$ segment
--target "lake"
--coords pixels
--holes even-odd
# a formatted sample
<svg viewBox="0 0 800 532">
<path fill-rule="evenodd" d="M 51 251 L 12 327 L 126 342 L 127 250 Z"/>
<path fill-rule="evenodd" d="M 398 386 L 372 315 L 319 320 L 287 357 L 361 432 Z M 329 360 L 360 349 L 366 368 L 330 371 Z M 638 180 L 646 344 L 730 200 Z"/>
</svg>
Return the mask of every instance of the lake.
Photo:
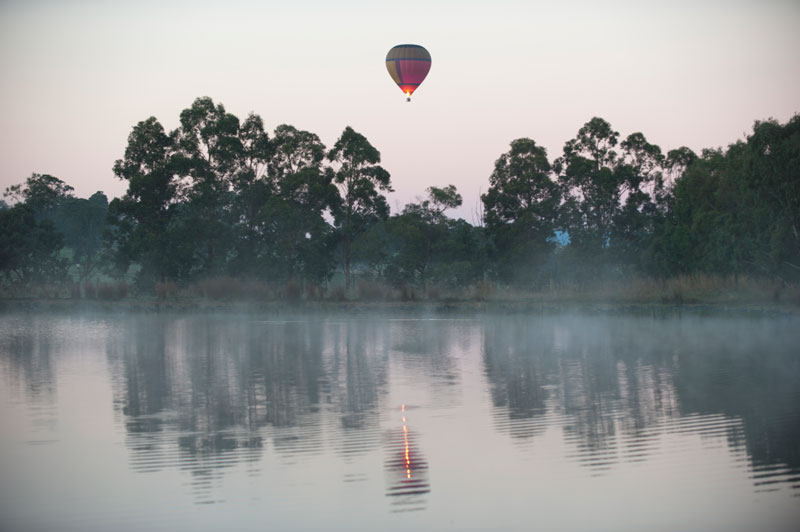
<svg viewBox="0 0 800 532">
<path fill-rule="evenodd" d="M 553 313 L 501 315 L 321 315 L 281 317 L 239 314 L 117 314 L 76 316 L 6 312 L 0 316 L 0 531 L 269 530 L 430 530 L 789 531 L 800 524 L 800 317 L 711 316 L 689 313 L 652 316 Z"/>
</svg>

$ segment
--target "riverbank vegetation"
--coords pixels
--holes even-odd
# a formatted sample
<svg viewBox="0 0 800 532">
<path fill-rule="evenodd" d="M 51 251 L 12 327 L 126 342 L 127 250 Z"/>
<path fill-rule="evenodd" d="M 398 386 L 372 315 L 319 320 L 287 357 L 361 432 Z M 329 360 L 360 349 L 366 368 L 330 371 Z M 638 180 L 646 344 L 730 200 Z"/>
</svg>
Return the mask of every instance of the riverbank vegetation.
<svg viewBox="0 0 800 532">
<path fill-rule="evenodd" d="M 277 301 L 478 301 L 532 299 L 548 301 L 693 302 L 800 302 L 800 114 L 783 125 L 773 120 L 756 122 L 751 134 L 723 149 L 707 149 L 698 154 L 683 146 L 665 153 L 638 132 L 623 138 L 606 120 L 592 117 L 554 160 L 532 138 L 515 139 L 497 160 L 481 203 L 481 219 L 477 226 L 447 215 L 463 201 L 455 185 L 431 186 L 399 212 L 391 213 L 384 193 L 392 191 L 390 172 L 381 166 L 380 152 L 361 134 L 347 127 L 330 150 L 313 133 L 282 124 L 269 134 L 258 114 L 241 120 L 208 98 L 199 98 L 180 114 L 180 127 L 168 133 L 154 116 L 134 125 L 122 157 L 112 165 L 115 176 L 128 184 L 125 196 L 110 200 L 100 191 L 86 199 L 75 197 L 71 186 L 54 176 L 39 173 L 6 190 L 0 206 L 0 294 L 5 298 L 48 297 L 109 300 L 130 298 Z"/>
</svg>

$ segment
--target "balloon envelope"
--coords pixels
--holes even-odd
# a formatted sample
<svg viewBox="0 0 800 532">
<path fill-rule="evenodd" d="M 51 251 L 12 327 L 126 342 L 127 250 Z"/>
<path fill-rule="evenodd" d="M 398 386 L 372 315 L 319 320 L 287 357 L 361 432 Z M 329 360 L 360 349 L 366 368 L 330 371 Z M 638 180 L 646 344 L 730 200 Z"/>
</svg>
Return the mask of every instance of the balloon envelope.
<svg viewBox="0 0 800 532">
<path fill-rule="evenodd" d="M 386 57 L 386 66 L 391 77 L 404 93 L 409 97 L 418 87 L 426 77 L 431 67 L 431 56 L 425 48 L 419 45 L 411 44 L 402 44 L 393 47 L 388 53 Z"/>
</svg>

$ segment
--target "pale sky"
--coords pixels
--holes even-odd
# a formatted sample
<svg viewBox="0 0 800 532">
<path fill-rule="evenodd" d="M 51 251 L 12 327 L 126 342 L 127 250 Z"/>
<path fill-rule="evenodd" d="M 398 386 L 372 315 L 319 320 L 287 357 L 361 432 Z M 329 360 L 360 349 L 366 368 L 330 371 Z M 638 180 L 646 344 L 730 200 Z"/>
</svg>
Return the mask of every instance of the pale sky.
<svg viewBox="0 0 800 532">
<path fill-rule="evenodd" d="M 137 122 L 155 115 L 168 131 L 178 126 L 179 113 L 200 96 L 209 96 L 243 120 L 251 110 L 262 117 L 270 134 L 282 122 L 313 132 L 330 148 L 347 125 L 362 133 L 382 154 L 382 164 L 391 174 L 395 192 L 389 196 L 393 212 L 432 185 L 455 184 L 464 197 L 464 206 L 453 214 L 474 222 L 480 193 L 486 191 L 493 164 L 515 138 L 529 137 L 546 148 L 551 162 L 584 123 L 597 115 L 607 120 L 624 137 L 638 130 L 665 152 L 685 144 L 696 151 L 709 147 L 724 147 L 748 135 L 755 120 L 773 117 L 784 123 L 800 110 L 800 0 L 645 1 L 393 1 L 229 0 L 224 2 L 149 0 L 139 2 L 0 0 L 0 191 L 34 173 L 50 173 L 69 183 L 82 198 L 102 189 L 109 197 L 122 196 L 127 186 L 112 175 L 113 162 L 123 156 L 128 134 Z M 423 44 L 432 56 L 432 70 L 409 104 L 386 72 L 384 58 L 391 46 L 404 43 Z"/>
</svg>

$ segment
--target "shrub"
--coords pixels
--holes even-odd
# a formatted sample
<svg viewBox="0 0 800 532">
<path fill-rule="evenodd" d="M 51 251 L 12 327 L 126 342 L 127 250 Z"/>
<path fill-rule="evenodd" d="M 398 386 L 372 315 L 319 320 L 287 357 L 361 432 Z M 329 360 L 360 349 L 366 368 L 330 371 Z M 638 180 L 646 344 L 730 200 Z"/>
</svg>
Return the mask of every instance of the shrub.
<svg viewBox="0 0 800 532">
<path fill-rule="evenodd" d="M 127 283 L 123 281 L 117 281 L 114 285 L 114 291 L 116 299 L 123 299 L 127 297 L 129 293 L 129 287 Z"/>
<path fill-rule="evenodd" d="M 242 283 L 238 278 L 224 277 L 209 278 L 198 281 L 193 287 L 192 292 L 201 297 L 205 297 L 214 300 L 227 300 L 238 297 L 242 292 Z"/>
<path fill-rule="evenodd" d="M 309 283 L 306 285 L 306 289 L 305 293 L 308 300 L 321 300 L 322 298 L 323 290 L 321 285 L 316 283 Z"/>
<path fill-rule="evenodd" d="M 329 288 L 328 295 L 328 299 L 334 301 L 346 301 L 347 299 L 345 288 L 341 284 L 333 287 Z"/>
<path fill-rule="evenodd" d="M 178 288 L 175 282 L 169 281 L 162 282 L 156 283 L 155 288 L 156 294 L 159 300 L 163 300 L 169 298 L 174 298 L 178 292 Z"/>
<path fill-rule="evenodd" d="M 253 280 L 242 283 L 242 290 L 247 298 L 258 301 L 265 301 L 275 299 L 274 289 L 270 284 L 262 281 Z"/>
<path fill-rule="evenodd" d="M 496 290 L 494 284 L 486 280 L 482 280 L 474 284 L 472 290 L 473 298 L 478 301 L 485 301 L 491 298 L 495 295 Z"/>
<path fill-rule="evenodd" d="M 97 295 L 98 299 L 105 300 L 111 300 L 115 298 L 115 294 L 113 285 L 109 283 L 97 283 Z"/>
<path fill-rule="evenodd" d="M 408 284 L 402 284 L 398 289 L 399 296 L 400 300 L 405 301 L 414 301 L 417 299 L 415 291 L 413 287 Z"/>
<path fill-rule="evenodd" d="M 437 300 L 441 298 L 442 291 L 438 285 L 429 285 L 426 290 L 427 298 L 431 300 Z"/>
<path fill-rule="evenodd" d="M 97 287 L 96 283 L 94 283 L 87 281 L 84 286 L 84 296 L 88 299 L 97 299 Z"/>
<path fill-rule="evenodd" d="M 391 289 L 379 281 L 370 279 L 359 279 L 357 286 L 358 299 L 367 301 L 384 300 L 388 298 L 391 293 Z"/>
<path fill-rule="evenodd" d="M 289 301 L 297 301 L 301 299 L 303 290 L 302 286 L 299 282 L 294 279 L 289 279 L 286 283 L 282 291 L 282 299 Z"/>
</svg>

